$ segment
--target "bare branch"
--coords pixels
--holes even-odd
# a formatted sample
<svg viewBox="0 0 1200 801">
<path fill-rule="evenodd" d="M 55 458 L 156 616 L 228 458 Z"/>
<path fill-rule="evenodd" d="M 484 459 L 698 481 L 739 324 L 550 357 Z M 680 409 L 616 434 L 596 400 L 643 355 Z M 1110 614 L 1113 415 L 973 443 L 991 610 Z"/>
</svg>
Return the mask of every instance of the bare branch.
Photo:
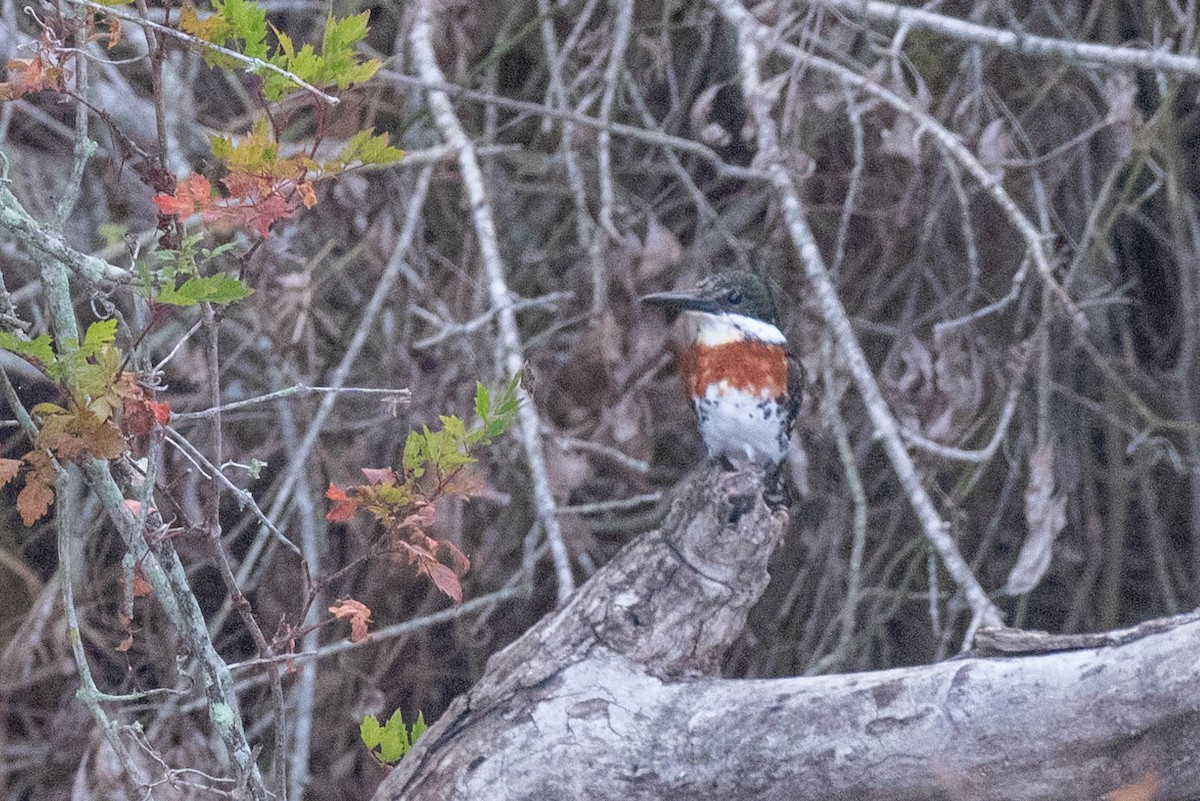
<svg viewBox="0 0 1200 801">
<path fill-rule="evenodd" d="M 1008 50 L 1023 55 L 1060 59 L 1073 64 L 1078 63 L 1114 69 L 1136 69 L 1165 71 L 1200 77 L 1200 58 L 1170 52 L 1074 41 L 1033 35 L 990 27 L 920 8 L 912 8 L 881 0 L 805 0 L 809 5 L 837 9 L 852 15 L 861 15 L 872 20 L 927 30 L 956 40 Z"/>
</svg>

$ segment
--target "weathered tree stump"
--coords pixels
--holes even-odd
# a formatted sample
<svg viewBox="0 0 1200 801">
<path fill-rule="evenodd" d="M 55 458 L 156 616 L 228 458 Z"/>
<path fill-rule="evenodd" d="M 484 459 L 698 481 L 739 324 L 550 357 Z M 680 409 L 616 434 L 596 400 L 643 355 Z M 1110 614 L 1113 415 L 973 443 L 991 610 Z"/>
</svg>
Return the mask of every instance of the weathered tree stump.
<svg viewBox="0 0 1200 801">
<path fill-rule="evenodd" d="M 864 674 L 766 680 L 722 680 L 718 667 L 767 582 L 767 563 L 785 528 L 786 514 L 773 514 L 762 501 L 762 476 L 754 471 L 724 472 L 711 467 L 694 477 L 661 527 L 631 543 L 562 606 L 493 658 L 480 682 L 451 705 L 374 795 L 376 801 L 602 799 L 788 799 L 892 801 L 903 799 L 1097 799 L 1122 786 L 1142 783 L 1159 801 L 1200 796 L 1200 626 L 1193 615 L 1111 641 L 1119 644 L 1034 655 L 960 659 L 934 665 Z"/>
</svg>

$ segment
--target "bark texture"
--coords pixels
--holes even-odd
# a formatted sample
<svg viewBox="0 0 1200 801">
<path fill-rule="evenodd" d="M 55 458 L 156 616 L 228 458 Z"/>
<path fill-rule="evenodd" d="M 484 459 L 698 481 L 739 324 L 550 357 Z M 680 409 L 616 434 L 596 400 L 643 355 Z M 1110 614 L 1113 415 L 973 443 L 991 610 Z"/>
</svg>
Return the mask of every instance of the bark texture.
<svg viewBox="0 0 1200 801">
<path fill-rule="evenodd" d="M 730 473 L 712 469 L 697 475 L 682 493 L 663 526 L 630 544 L 555 612 L 491 660 L 481 682 L 454 703 L 374 795 L 375 801 L 566 799 L 793 799 L 901 801 L 905 799 L 1096 799 L 1120 787 L 1143 782 L 1159 801 L 1200 796 L 1200 624 L 1193 615 L 1144 629 L 1145 635 L 1116 638 L 1108 645 L 1033 655 L 958 659 L 940 664 L 865 674 L 767 680 L 718 679 L 720 661 L 767 583 L 767 562 L 784 529 L 785 515 L 772 513 L 761 500 L 762 476 L 752 471 Z"/>
</svg>

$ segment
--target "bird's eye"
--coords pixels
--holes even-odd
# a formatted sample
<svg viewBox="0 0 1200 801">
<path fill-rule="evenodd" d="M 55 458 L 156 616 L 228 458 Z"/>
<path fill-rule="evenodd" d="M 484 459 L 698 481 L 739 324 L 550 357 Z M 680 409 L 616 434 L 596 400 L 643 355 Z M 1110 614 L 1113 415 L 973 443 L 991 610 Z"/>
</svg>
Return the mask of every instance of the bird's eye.
<svg viewBox="0 0 1200 801">
<path fill-rule="evenodd" d="M 726 299 L 730 304 L 736 305 L 741 303 L 742 299 L 742 292 L 738 289 L 733 289 L 727 294 Z"/>
</svg>

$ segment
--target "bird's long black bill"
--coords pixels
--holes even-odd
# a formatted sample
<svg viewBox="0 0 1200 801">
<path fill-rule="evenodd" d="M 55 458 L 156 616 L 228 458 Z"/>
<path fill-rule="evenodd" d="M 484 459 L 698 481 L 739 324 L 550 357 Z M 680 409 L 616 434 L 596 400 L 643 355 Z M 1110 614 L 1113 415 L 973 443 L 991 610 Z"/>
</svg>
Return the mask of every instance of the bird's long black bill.
<svg viewBox="0 0 1200 801">
<path fill-rule="evenodd" d="M 655 293 L 641 297 L 640 302 L 645 304 L 662 307 L 676 312 L 686 310 L 710 312 L 714 311 L 714 304 L 710 299 L 699 297 L 692 293 L 680 291 Z"/>
</svg>

